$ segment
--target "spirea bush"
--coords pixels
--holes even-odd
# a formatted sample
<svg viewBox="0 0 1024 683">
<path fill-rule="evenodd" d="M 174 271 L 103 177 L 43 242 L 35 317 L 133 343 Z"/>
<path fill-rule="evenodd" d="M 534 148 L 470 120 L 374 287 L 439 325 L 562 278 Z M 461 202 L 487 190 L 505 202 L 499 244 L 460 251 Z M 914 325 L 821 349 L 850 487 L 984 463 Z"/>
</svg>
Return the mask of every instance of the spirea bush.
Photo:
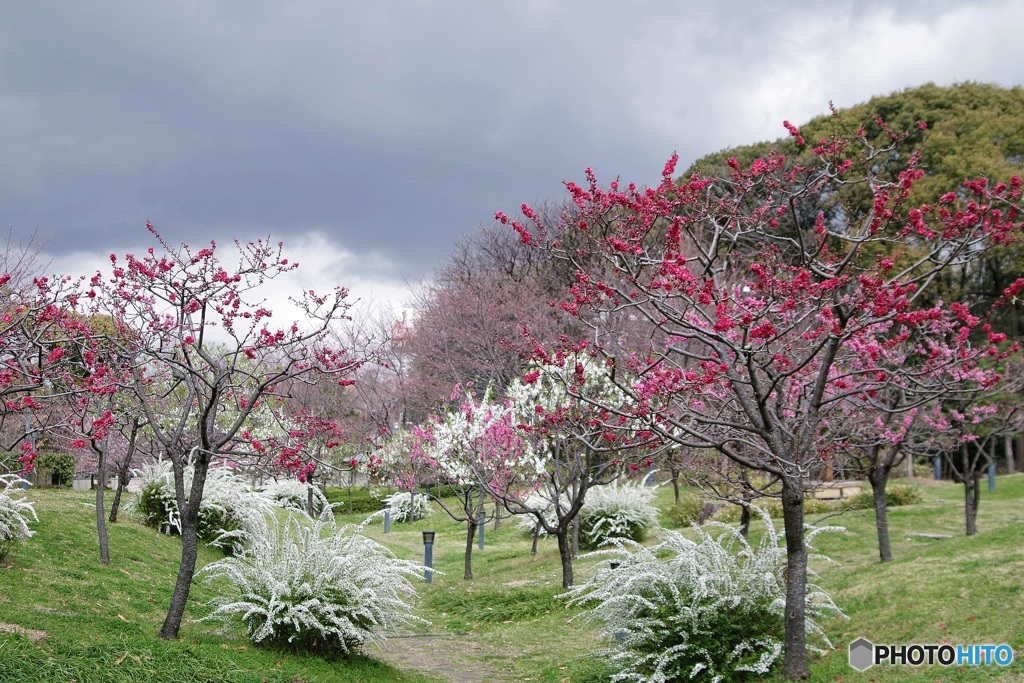
<svg viewBox="0 0 1024 683">
<path fill-rule="evenodd" d="M 216 610 L 205 618 L 241 618 L 253 643 L 291 648 L 304 652 L 349 654 L 367 642 L 382 639 L 380 630 L 422 620 L 410 615 L 415 590 L 409 577 L 422 575 L 423 568 L 413 562 L 396 558 L 388 549 L 360 534 L 364 525 L 337 528 L 332 508 L 328 506 L 316 520 L 296 513 L 257 515 L 245 522 L 242 548 L 233 556 L 208 564 L 200 573 L 210 580 L 223 578 L 230 594 L 215 599 Z"/>
<path fill-rule="evenodd" d="M 199 512 L 198 534 L 201 539 L 212 545 L 219 545 L 228 552 L 234 549 L 233 545 L 220 538 L 223 533 L 240 529 L 243 521 L 249 517 L 267 511 L 273 507 L 271 500 L 251 488 L 245 478 L 224 467 L 209 468 Z M 180 533 L 180 520 L 175 492 L 173 472 L 170 461 L 158 460 L 144 465 L 136 471 L 127 489 L 137 495 L 129 504 L 130 510 L 143 518 L 146 524 L 158 529 L 167 521 L 176 532 Z M 184 485 L 187 494 L 191 487 L 193 469 L 188 466 L 185 470 Z"/>
<path fill-rule="evenodd" d="M 583 547 L 589 549 L 600 547 L 613 538 L 624 538 L 639 542 L 644 540 L 649 529 L 658 527 L 658 511 L 652 504 L 655 496 L 656 488 L 629 483 L 619 486 L 616 482 L 608 485 L 596 486 L 588 490 L 581 513 L 580 532 L 580 542 Z"/>
<path fill-rule="evenodd" d="M 404 491 L 399 491 L 383 499 L 383 503 L 391 505 L 391 522 L 409 522 L 419 520 L 434 513 L 430 505 L 428 496 L 421 493 L 414 494 Z"/>
<path fill-rule="evenodd" d="M 276 506 L 300 512 L 308 512 L 308 497 L 312 488 L 314 513 L 319 515 L 327 501 L 323 493 L 316 487 L 293 478 L 283 478 L 266 482 L 258 487 L 258 492 Z"/>
<path fill-rule="evenodd" d="M 661 683 L 683 680 L 732 681 L 764 676 L 781 656 L 784 639 L 785 584 L 783 574 L 786 558 L 785 542 L 775 530 L 768 515 L 761 513 L 767 529 L 758 547 L 751 546 L 734 528 L 716 522 L 694 527 L 698 538 L 693 542 L 678 532 L 663 530 L 661 543 L 649 548 L 628 540 L 614 540 L 615 548 L 589 554 L 619 562 L 617 569 L 602 568 L 588 581 L 570 589 L 565 597 L 587 608 L 578 618 L 601 624 L 606 635 L 615 639 L 612 647 L 604 653 L 617 671 L 610 680 Z M 843 614 L 828 595 L 818 587 L 808 583 L 806 628 L 809 636 L 818 638 L 825 647 L 833 647 L 816 621 L 823 616 Z M 826 527 L 807 531 L 808 544 L 820 532 L 836 528 Z M 812 559 L 827 559 L 813 553 Z"/>
<path fill-rule="evenodd" d="M 551 526 L 557 525 L 558 521 L 553 502 L 539 493 L 532 493 L 524 500 L 525 507 L 541 511 L 544 518 Z M 541 536 L 546 536 L 547 532 L 533 514 L 522 514 L 517 525 L 518 528 L 532 535 L 537 532 Z M 568 504 L 562 501 L 563 510 L 567 510 Z"/>
<path fill-rule="evenodd" d="M 24 542 L 35 533 L 28 526 L 31 521 L 39 522 L 32 502 L 25 500 L 23 496 L 17 493 L 28 482 L 15 474 L 0 475 L 0 560 L 3 560 L 16 544 Z"/>
</svg>

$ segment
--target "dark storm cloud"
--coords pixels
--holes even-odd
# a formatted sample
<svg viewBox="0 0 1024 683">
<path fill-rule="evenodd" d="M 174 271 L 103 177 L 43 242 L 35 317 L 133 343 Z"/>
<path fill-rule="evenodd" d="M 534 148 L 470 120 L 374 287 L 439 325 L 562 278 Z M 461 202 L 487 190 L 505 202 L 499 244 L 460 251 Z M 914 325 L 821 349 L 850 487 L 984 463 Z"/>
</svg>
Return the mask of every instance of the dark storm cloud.
<svg viewBox="0 0 1024 683">
<path fill-rule="evenodd" d="M 858 98 L 917 83 L 901 79 L 898 62 L 891 77 L 849 87 L 830 65 L 844 41 L 821 39 L 829 20 L 854 41 L 882 18 L 893 25 L 920 25 L 967 7 L 1002 6 L 998 3 L 838 3 L 825 9 L 820 3 L 618 3 L 604 2 L 146 3 L 93 1 L 88 3 L 6 3 L 0 13 L 0 218 L 21 235 L 34 229 L 51 238 L 49 252 L 110 251 L 144 242 L 143 225 L 150 218 L 174 241 L 321 234 L 339 250 L 368 257 L 353 263 L 412 274 L 428 270 L 449 250 L 453 240 L 501 210 L 560 193 L 562 179 L 579 179 L 585 165 L 611 176 L 654 182 L 667 154 L 679 150 L 683 164 L 720 147 L 778 134 L 779 109 L 808 115 L 822 111 L 829 99 Z M 972 55 L 981 65 L 979 73 L 923 74 L 925 80 L 999 80 L 1008 86 L 1020 80 Z M 836 73 L 835 92 L 805 74 L 822 80 Z"/>
</svg>

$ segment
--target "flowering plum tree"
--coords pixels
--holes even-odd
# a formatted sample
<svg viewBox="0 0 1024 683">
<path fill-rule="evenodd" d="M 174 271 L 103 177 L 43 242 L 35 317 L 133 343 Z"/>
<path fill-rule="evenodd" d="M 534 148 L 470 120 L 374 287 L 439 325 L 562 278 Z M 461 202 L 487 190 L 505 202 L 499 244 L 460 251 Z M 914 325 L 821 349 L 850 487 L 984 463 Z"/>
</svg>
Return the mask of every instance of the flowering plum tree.
<svg viewBox="0 0 1024 683">
<path fill-rule="evenodd" d="M 923 418 L 943 446 L 944 460 L 956 478 L 962 481 L 964 489 L 966 535 L 977 534 L 977 515 L 980 503 L 980 489 L 978 480 L 988 466 L 996 461 L 995 447 L 998 439 L 1008 437 L 1019 432 L 1024 421 L 1024 409 L 1019 394 L 1024 379 L 1017 368 L 1010 382 L 995 390 L 986 390 L 983 385 L 977 385 L 944 403 L 942 411 Z"/>
<path fill-rule="evenodd" d="M 777 476 L 781 482 L 787 557 L 785 674 L 796 679 L 807 675 L 805 594 L 807 570 L 803 509 L 804 482 L 821 467 L 822 454 L 834 446 L 823 428 L 844 400 L 886 388 L 887 367 L 873 368 L 868 356 L 854 373 L 843 371 L 885 325 L 885 337 L 896 338 L 945 309 L 941 304 L 924 300 L 927 287 L 941 271 L 970 262 L 992 244 L 1008 242 L 1019 233 L 1020 178 L 1013 178 L 1008 185 L 976 180 L 944 195 L 937 205 L 911 206 L 907 197 L 923 171 L 918 154 L 909 155 L 907 168 L 891 176 L 881 161 L 897 150 L 903 137 L 876 120 L 892 144 L 873 147 L 863 129 L 820 140 L 808 165 L 795 165 L 773 152 L 745 167 L 731 160 L 729 177 L 673 179 L 676 156 L 665 165 L 661 185 L 646 189 L 615 182 L 603 189 L 589 169 L 585 186 L 566 184 L 581 213 L 577 219 L 548 227 L 524 204 L 522 221 L 499 214 L 522 238 L 577 266 L 576 283 L 562 307 L 585 320 L 596 321 L 603 314 L 629 315 L 647 324 L 651 346 L 633 350 L 602 346 L 613 362 L 631 370 L 637 380 L 618 382 L 637 418 L 643 418 L 664 438 L 692 448 L 713 448 L 739 464 Z M 841 203 L 841 188 L 850 183 L 869 188 L 873 199 L 865 211 Z M 808 197 L 840 202 L 828 216 L 806 212 Z M 796 127 L 786 124 L 798 147 L 807 144 Z"/>
<path fill-rule="evenodd" d="M 993 355 L 1001 360 L 1020 349 L 1017 344 L 1008 345 L 1005 334 L 995 333 L 959 304 L 949 309 L 929 308 L 916 324 L 882 324 L 871 334 L 851 340 L 850 347 L 855 353 L 846 357 L 847 366 L 837 363 L 835 371 L 855 378 L 865 374 L 874 378 L 868 391 L 851 394 L 838 404 L 837 419 L 823 421 L 823 425 L 835 434 L 836 451 L 848 454 L 854 464 L 864 472 L 872 488 L 881 562 L 893 560 L 888 535 L 886 488 L 892 469 L 905 457 L 943 447 L 944 435 L 929 426 L 942 420 L 940 402 L 961 402 L 981 392 L 988 395 L 1005 384 L 1004 376 L 991 362 Z M 973 332 L 983 332 L 978 344 L 972 343 Z"/>
<path fill-rule="evenodd" d="M 83 335 L 82 321 L 70 315 L 72 283 L 69 278 L 30 277 L 24 273 L 0 273 L 0 436 L 0 446 L 7 451 L 19 450 L 23 453 L 18 459 L 22 473 L 31 473 L 36 455 L 35 442 L 39 427 L 34 424 L 33 414 L 46 414 L 49 428 L 55 428 L 63 422 L 61 410 L 53 408 L 63 400 L 63 392 L 53 386 L 67 372 L 66 342 Z"/>
<path fill-rule="evenodd" d="M 281 245 L 264 240 L 235 245 L 234 266 L 224 266 L 213 241 L 206 248 L 172 247 L 148 226 L 161 247 L 140 257 L 129 254 L 122 261 L 112 254 L 110 275 L 95 274 L 79 297 L 94 302 L 96 311 L 109 314 L 123 331 L 113 341 L 124 346 L 119 353 L 132 359 L 131 386 L 159 444 L 172 466 L 182 534 L 182 558 L 172 600 L 159 636 L 177 638 L 196 564 L 198 515 L 207 474 L 213 459 L 274 459 L 282 453 L 257 450 L 243 435 L 248 420 L 264 399 L 291 383 L 331 376 L 344 383 L 361 361 L 348 351 L 325 345 L 327 329 L 346 315 L 346 291 L 340 288 L 326 297 L 307 292 L 295 301 L 309 327 L 294 325 L 270 328 L 271 311 L 248 297 L 259 296 L 258 286 L 298 267 L 281 255 Z M 185 468 L 192 465 L 191 490 L 185 491 Z M 230 420 L 219 419 L 229 413 Z"/>
<path fill-rule="evenodd" d="M 534 462 L 532 468 L 539 476 L 540 486 L 525 490 L 514 478 L 504 487 L 491 487 L 492 496 L 513 514 L 528 514 L 536 520 L 536 525 L 557 539 L 561 562 L 563 589 L 574 583 L 572 563 L 575 545 L 569 533 L 578 533 L 577 519 L 590 488 L 612 482 L 627 464 L 634 471 L 651 463 L 653 455 L 646 448 L 657 440 L 633 415 L 625 412 L 628 401 L 627 395 L 616 385 L 609 371 L 600 361 L 593 360 L 585 342 L 570 351 L 558 350 L 509 386 L 506 392 L 518 425 L 532 444 L 526 452 Z M 534 488 L 539 497 L 527 497 Z"/>
<path fill-rule="evenodd" d="M 491 518 L 486 512 L 485 502 L 489 500 L 493 492 L 526 491 L 535 488 L 544 471 L 532 453 L 531 445 L 518 428 L 509 402 L 498 403 L 491 400 L 490 392 L 485 392 L 484 397 L 478 401 L 469 393 L 460 404 L 439 417 L 433 416 L 423 424 L 412 429 L 413 438 L 410 457 L 425 464 L 439 481 L 455 498 L 458 507 L 446 504 L 440 495 L 436 500 L 453 520 L 467 523 L 464 579 L 472 579 L 472 554 L 473 540 L 479 526 Z"/>
</svg>

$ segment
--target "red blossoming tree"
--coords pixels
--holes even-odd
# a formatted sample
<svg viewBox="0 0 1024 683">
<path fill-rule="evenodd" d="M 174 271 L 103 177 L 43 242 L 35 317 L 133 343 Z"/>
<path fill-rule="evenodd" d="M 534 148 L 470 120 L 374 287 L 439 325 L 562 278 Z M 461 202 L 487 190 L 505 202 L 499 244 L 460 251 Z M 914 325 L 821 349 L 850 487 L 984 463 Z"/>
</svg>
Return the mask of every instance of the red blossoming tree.
<svg viewBox="0 0 1024 683">
<path fill-rule="evenodd" d="M 95 312 L 110 315 L 120 330 L 108 343 L 120 345 L 117 356 L 131 359 L 131 384 L 125 387 L 135 393 L 152 430 L 153 438 L 172 464 L 181 526 L 182 558 L 168 613 L 159 636 L 176 639 L 196 566 L 198 513 L 209 466 L 218 458 L 235 462 L 278 459 L 282 453 L 268 449 L 257 450 L 243 434 L 252 415 L 266 398 L 297 382 L 331 377 L 345 383 L 361 362 L 347 351 L 325 344 L 330 326 L 346 317 L 346 291 L 340 288 L 326 297 L 307 292 L 294 302 L 300 307 L 304 325 L 271 326 L 272 313 L 257 299 L 260 285 L 298 267 L 281 255 L 281 245 L 264 240 L 235 244 L 229 266 L 223 263 L 213 242 L 206 248 L 172 247 L 147 225 L 160 247 L 142 256 L 111 257 L 111 271 L 106 277 L 97 272 L 79 298 L 94 301 Z M 185 490 L 185 468 L 195 468 L 190 491 Z"/>
<path fill-rule="evenodd" d="M 562 307 L 593 325 L 604 316 L 627 315 L 646 324 L 652 343 L 645 348 L 602 347 L 613 362 L 631 371 L 620 375 L 620 388 L 631 397 L 630 410 L 664 438 L 689 448 L 711 448 L 745 467 L 779 477 L 787 552 L 784 671 L 791 678 L 806 678 L 807 551 L 804 540 L 804 484 L 822 468 L 822 456 L 834 449 L 828 424 L 844 401 L 886 390 L 889 367 L 854 358 L 865 344 L 919 330 L 926 336 L 929 318 L 946 314 L 943 304 L 926 301 L 924 293 L 940 271 L 967 263 L 993 243 L 1006 242 L 1019 233 L 1020 178 L 1005 185 L 973 180 L 944 196 L 937 206 L 909 206 L 907 197 L 923 173 L 916 153 L 909 157 L 907 169 L 889 177 L 881 161 L 898 148 L 903 136 L 892 132 L 890 146 L 878 150 L 862 130 L 820 141 L 808 166 L 793 165 L 774 152 L 744 168 L 733 161 L 729 177 L 673 179 L 675 157 L 665 166 L 662 183 L 652 189 L 614 183 L 604 189 L 588 169 L 586 185 L 566 185 L 580 212 L 573 220 L 547 226 L 524 204 L 522 221 L 499 215 L 527 241 L 576 266 L 576 283 Z M 852 186 L 872 193 L 866 214 L 854 202 L 844 203 L 844 191 Z M 806 144 L 796 127 L 787 125 L 798 147 Z M 828 218 L 816 208 L 827 202 L 832 206 Z"/>
</svg>

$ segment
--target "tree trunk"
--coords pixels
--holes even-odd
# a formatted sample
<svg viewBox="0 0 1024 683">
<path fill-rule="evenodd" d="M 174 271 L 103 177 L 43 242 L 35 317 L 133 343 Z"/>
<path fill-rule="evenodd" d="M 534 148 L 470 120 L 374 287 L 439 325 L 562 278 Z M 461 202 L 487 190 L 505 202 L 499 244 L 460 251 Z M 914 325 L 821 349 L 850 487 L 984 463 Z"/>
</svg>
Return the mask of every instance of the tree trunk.
<svg viewBox="0 0 1024 683">
<path fill-rule="evenodd" d="M 179 505 L 182 548 L 182 555 L 175 585 L 167 615 L 158 635 L 164 639 L 177 639 L 194 576 L 198 552 L 198 516 L 210 460 L 201 455 L 195 458 L 192 486 L 188 501 L 184 501 L 183 488 L 177 492 Z M 181 476 L 179 467 L 175 467 L 176 480 Z M 176 489 L 184 484 L 176 481 Z"/>
<path fill-rule="evenodd" d="M 311 518 L 316 518 L 317 516 L 314 510 L 313 480 L 311 474 L 307 479 L 306 483 L 307 485 L 307 509 L 308 513 Z"/>
<path fill-rule="evenodd" d="M 160 638 L 171 640 L 177 639 L 194 575 L 198 552 L 198 546 L 197 527 L 198 515 L 193 516 L 190 511 L 186 514 L 180 515 L 182 550 L 182 555 L 176 582 L 168 612 L 159 634 Z"/>
<path fill-rule="evenodd" d="M 751 519 L 750 501 L 752 497 L 750 490 L 744 490 L 741 505 L 741 514 L 739 532 L 743 538 L 747 538 Z"/>
<path fill-rule="evenodd" d="M 570 530 L 570 526 L 559 527 L 557 534 L 557 538 L 562 570 L 562 589 L 566 590 L 572 586 L 574 581 L 573 572 L 573 559 L 571 538 L 569 538 Z"/>
<path fill-rule="evenodd" d="M 978 495 L 978 482 L 973 472 L 965 472 L 964 482 L 966 535 L 974 535 L 978 532 L 976 522 Z"/>
<path fill-rule="evenodd" d="M 111 523 L 116 523 L 118 515 L 119 507 L 124 487 L 123 477 L 119 475 L 118 480 L 118 485 L 115 491 L 111 509 L 107 520 Z"/>
<path fill-rule="evenodd" d="M 804 540 L 804 505 L 802 481 L 800 475 L 783 477 L 782 501 L 787 554 L 787 562 L 785 574 L 786 588 L 784 660 L 783 671 L 788 678 L 802 680 L 808 678 L 809 672 L 806 645 L 806 625 L 805 621 L 806 599 L 807 556 Z"/>
<path fill-rule="evenodd" d="M 1016 466 L 1012 441 L 1012 437 L 1006 436 L 1004 440 L 1004 455 L 1007 465 L 1007 473 L 1012 474 L 1016 473 Z"/>
<path fill-rule="evenodd" d="M 110 558 L 105 515 L 104 496 L 106 481 L 106 445 L 98 454 L 98 471 L 99 481 L 97 487 L 95 509 L 101 562 L 105 566 L 110 566 Z M 106 440 L 109 445 L 109 437 Z"/>
<path fill-rule="evenodd" d="M 541 529 L 539 522 L 534 529 L 532 542 L 531 553 L 531 559 L 536 559 L 537 552 L 538 548 L 538 543 L 540 535 Z"/>
<path fill-rule="evenodd" d="M 572 529 L 571 546 L 572 557 L 575 559 L 579 557 L 579 517 L 578 514 L 573 517 L 571 529 Z"/>
<path fill-rule="evenodd" d="M 472 568 L 472 554 L 474 539 L 477 529 L 478 523 L 472 519 L 467 522 L 467 531 L 464 566 L 465 564 L 464 579 L 469 580 L 473 579 Z"/>
<path fill-rule="evenodd" d="M 680 488 L 678 479 L 680 475 L 680 471 L 674 468 L 670 468 L 671 482 L 672 482 L 674 497 L 674 504 L 678 507 L 680 503 Z"/>
<path fill-rule="evenodd" d="M 878 546 L 881 563 L 893 561 L 890 542 L 887 515 L 886 487 L 888 476 L 888 468 L 876 466 L 867 476 L 872 489 L 874 507 L 876 515 L 876 527 L 878 539 Z"/>
</svg>

